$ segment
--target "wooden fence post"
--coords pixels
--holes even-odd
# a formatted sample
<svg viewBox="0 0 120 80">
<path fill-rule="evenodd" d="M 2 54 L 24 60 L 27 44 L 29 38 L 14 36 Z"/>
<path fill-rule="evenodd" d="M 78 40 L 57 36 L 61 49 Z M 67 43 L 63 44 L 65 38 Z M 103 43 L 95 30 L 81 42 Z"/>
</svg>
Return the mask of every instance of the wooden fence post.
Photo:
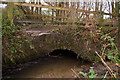
<svg viewBox="0 0 120 80">
<path fill-rule="evenodd" d="M 14 5 L 13 2 L 8 2 L 8 9 L 7 7 L 8 11 L 7 9 L 8 13 L 7 11 L 8 17 L 8 18 L 10 21 L 11 26 L 13 23 L 13 9 Z"/>
</svg>

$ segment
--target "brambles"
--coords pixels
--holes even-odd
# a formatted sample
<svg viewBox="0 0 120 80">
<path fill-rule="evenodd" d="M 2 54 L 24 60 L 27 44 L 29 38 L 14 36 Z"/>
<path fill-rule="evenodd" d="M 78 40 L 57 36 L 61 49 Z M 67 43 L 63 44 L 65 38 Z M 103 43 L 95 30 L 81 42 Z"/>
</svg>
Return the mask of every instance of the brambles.
<svg viewBox="0 0 120 80">
<path fill-rule="evenodd" d="M 94 39 L 90 41 L 92 42 L 92 41 L 96 43 L 100 43 L 101 45 L 100 46 L 101 50 L 99 52 L 101 53 L 101 57 L 100 58 L 104 60 L 106 60 L 106 56 L 111 62 L 111 67 L 108 68 L 112 71 L 113 74 L 111 74 L 111 77 L 117 78 L 118 76 L 117 77 L 118 72 L 117 74 L 117 69 L 114 68 L 113 65 L 119 66 L 115 64 L 120 64 L 120 53 L 116 45 L 115 39 L 116 37 L 116 35 L 113 35 L 116 33 L 110 33 L 112 32 L 108 30 L 107 32 L 102 29 L 104 27 L 99 27 L 101 28 L 97 29 L 93 32 L 89 34 L 91 36 L 88 36 L 88 33 L 85 34 L 83 39 L 89 40 L 90 39 Z M 98 75 L 96 74 L 94 74 L 94 70 L 92 69 L 90 69 L 89 73 L 79 72 L 79 74 L 82 74 L 85 78 L 87 76 L 89 78 L 94 78 Z M 105 79 L 106 77 L 107 72 L 104 77 Z M 90 74 L 91 72 L 91 76 Z"/>
<path fill-rule="evenodd" d="M 114 71 L 113 73 L 113 65 L 118 64 L 120 63 L 120 57 L 119 59 L 120 55 L 120 54 L 117 47 L 115 43 L 115 36 L 113 36 L 111 35 L 115 34 L 108 31 L 106 34 L 106 32 L 102 32 L 101 29 L 103 28 L 100 28 L 98 29 L 96 35 L 97 33 L 100 37 L 99 41 L 100 41 L 102 45 L 101 52 L 101 57 L 104 61 L 106 56 L 107 58 L 107 59 L 111 60 L 111 67 L 110 67 L 113 74 L 111 75 L 113 78 L 113 75 L 116 79 L 117 75 L 116 77 L 117 72 Z"/>
<path fill-rule="evenodd" d="M 100 35 L 100 39 L 102 44 L 102 48 L 101 51 L 102 49 L 101 53 L 102 51 L 102 56 L 108 55 L 107 56 L 107 58 L 110 59 L 116 63 L 120 63 L 120 59 L 119 58 L 120 54 L 116 45 L 115 42 L 114 38 L 116 37 L 111 37 L 111 33 L 107 33 L 105 34 L 101 32 L 101 30 L 98 32 L 96 33 Z"/>
</svg>

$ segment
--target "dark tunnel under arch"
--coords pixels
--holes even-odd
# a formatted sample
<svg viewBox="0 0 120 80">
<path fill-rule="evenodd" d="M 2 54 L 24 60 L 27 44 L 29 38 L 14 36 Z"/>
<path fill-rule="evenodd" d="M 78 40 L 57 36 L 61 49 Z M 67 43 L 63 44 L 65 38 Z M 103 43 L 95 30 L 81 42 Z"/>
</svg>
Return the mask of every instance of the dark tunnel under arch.
<svg viewBox="0 0 120 80">
<path fill-rule="evenodd" d="M 67 57 L 76 58 L 77 60 L 78 56 L 74 51 L 65 49 L 57 49 L 55 50 L 54 50 L 48 54 L 49 56 L 54 57 L 58 57 L 62 56 Z"/>
</svg>

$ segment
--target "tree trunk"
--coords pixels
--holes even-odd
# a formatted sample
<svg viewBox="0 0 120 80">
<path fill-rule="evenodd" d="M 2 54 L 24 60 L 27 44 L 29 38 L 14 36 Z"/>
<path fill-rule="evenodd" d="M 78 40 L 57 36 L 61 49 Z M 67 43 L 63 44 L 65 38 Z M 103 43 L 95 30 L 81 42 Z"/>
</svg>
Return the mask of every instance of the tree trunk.
<svg viewBox="0 0 120 80">
<path fill-rule="evenodd" d="M 39 18 L 42 22 L 42 8 L 39 8 L 39 16 L 40 16 Z M 41 0 L 39 0 L 39 5 L 41 5 L 41 1 L 40 3 Z"/>
<path fill-rule="evenodd" d="M 119 6 L 118 13 L 118 46 L 120 52 L 120 24 L 119 26 L 120 22 L 120 3 L 119 1 L 119 5 L 118 8 Z"/>
<path fill-rule="evenodd" d="M 112 7 L 112 24 L 114 27 L 114 4 L 113 0 L 112 1 L 111 3 Z"/>
<path fill-rule="evenodd" d="M 38 7 L 36 7 L 36 15 L 38 15 Z M 38 0 L 36 0 L 36 4 L 38 4 Z M 38 16 L 36 16 L 36 19 L 38 19 Z"/>
<path fill-rule="evenodd" d="M 101 23 L 99 23 L 102 27 L 103 23 L 103 18 L 102 7 L 103 7 L 102 4 L 103 6 L 102 0 L 100 4 L 99 2 L 100 6 L 100 10 L 99 21 Z"/>
<path fill-rule="evenodd" d="M 57 18 L 59 14 L 58 15 L 58 10 L 56 10 L 56 21 L 59 19 Z M 56 8 L 58 6 L 58 2 L 56 2 Z"/>
</svg>

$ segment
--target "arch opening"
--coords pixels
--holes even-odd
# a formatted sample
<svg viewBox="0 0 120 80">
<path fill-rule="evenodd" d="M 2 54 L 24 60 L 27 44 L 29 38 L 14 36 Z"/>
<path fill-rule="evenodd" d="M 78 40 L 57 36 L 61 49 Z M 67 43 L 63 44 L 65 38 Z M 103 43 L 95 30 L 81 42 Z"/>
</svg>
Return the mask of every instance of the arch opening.
<svg viewBox="0 0 120 80">
<path fill-rule="evenodd" d="M 48 54 L 49 57 L 56 58 L 67 58 L 76 59 L 77 61 L 78 57 L 78 55 L 74 52 L 70 50 L 64 49 L 57 49 L 53 51 Z M 79 58 L 81 61 L 82 59 L 79 57 Z"/>
</svg>

